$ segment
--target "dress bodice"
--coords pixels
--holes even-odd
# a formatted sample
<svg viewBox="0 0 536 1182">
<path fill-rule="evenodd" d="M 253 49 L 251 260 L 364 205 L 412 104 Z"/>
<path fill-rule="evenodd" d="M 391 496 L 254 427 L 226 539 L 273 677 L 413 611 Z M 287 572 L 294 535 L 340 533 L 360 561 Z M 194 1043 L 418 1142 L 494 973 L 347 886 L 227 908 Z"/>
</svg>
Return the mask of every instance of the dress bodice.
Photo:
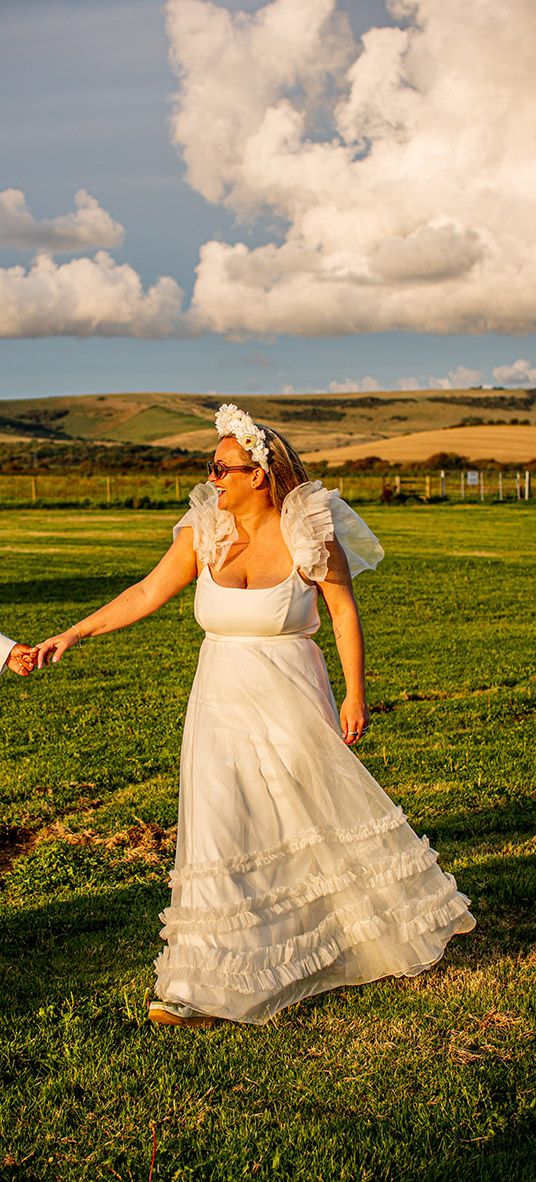
<svg viewBox="0 0 536 1182">
<path fill-rule="evenodd" d="M 217 584 L 210 570 L 221 571 L 238 533 L 233 515 L 218 508 L 218 498 L 211 483 L 197 485 L 190 495 L 190 509 L 174 528 L 174 538 L 182 528 L 192 527 L 194 549 L 203 567 L 197 583 L 194 608 L 197 621 L 210 637 L 300 637 L 313 635 L 320 626 L 317 602 L 317 583 L 327 578 L 329 557 L 328 544 L 336 537 L 344 550 L 352 577 L 363 570 L 374 569 L 384 554 L 378 541 L 362 520 L 340 497 L 336 490 L 328 490 L 318 481 L 298 485 L 284 499 L 281 515 L 281 534 L 293 562 L 293 569 L 289 577 L 274 586 L 261 589 L 234 588 Z"/>
<path fill-rule="evenodd" d="M 194 608 L 196 620 L 209 636 L 242 637 L 310 636 L 316 632 L 320 625 L 317 603 L 317 587 L 306 583 L 295 568 L 285 580 L 271 587 L 259 589 L 247 589 L 222 586 L 214 580 L 208 565 L 204 565 L 197 583 Z"/>
</svg>

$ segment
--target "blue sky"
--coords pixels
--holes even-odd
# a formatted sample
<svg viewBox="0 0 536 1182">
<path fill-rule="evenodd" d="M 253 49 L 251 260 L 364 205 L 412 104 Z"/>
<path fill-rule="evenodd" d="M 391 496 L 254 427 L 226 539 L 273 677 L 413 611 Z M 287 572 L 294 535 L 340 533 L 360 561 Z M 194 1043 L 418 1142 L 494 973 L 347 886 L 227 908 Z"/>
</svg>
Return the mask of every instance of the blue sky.
<svg viewBox="0 0 536 1182">
<path fill-rule="evenodd" d="M 431 177 L 432 200 L 404 225 L 386 183 L 393 109 L 397 112 L 396 152 L 410 127 L 414 160 L 436 118 L 438 98 L 425 78 L 418 112 L 400 111 L 401 86 L 392 85 L 371 114 L 371 96 L 391 73 L 408 60 L 421 86 L 423 56 L 452 32 L 437 8 L 435 27 L 415 32 L 415 20 L 377 0 L 310 1 L 311 23 L 320 26 L 289 85 L 269 62 L 269 27 L 232 23 L 222 33 L 217 8 L 250 16 L 271 8 L 292 41 L 290 0 L 210 4 L 170 0 L 166 33 L 164 8 L 147 0 L 4 1 L 1 5 L 0 83 L 3 116 L 0 126 L 0 191 L 19 190 L 24 196 L 25 229 L 22 237 L 13 229 L 21 211 L 9 198 L 0 267 L 24 269 L 3 294 L 5 329 L 0 345 L 0 398 L 123 390 L 217 391 L 233 393 L 394 387 L 406 378 L 416 384 L 536 383 L 534 326 L 521 295 L 529 279 L 521 274 L 518 299 L 507 302 L 508 268 L 520 275 L 514 239 L 503 250 L 500 210 L 491 221 L 484 200 L 445 198 L 444 174 Z M 56 285 L 56 269 L 105 251 L 141 281 L 141 291 L 116 336 L 114 310 L 105 326 L 96 325 L 93 271 L 63 272 L 69 282 L 54 309 L 46 287 L 22 284 L 38 245 L 50 258 L 46 281 Z M 99 226 L 83 241 L 50 251 L 45 234 L 59 233 L 58 219 L 73 213 L 80 189 L 96 200 Z M 243 54 L 243 87 L 221 111 L 221 123 L 239 118 L 235 156 L 228 126 L 215 141 L 218 101 Z M 206 19 L 206 43 L 213 53 L 213 94 L 200 92 L 199 15 Z M 515 138 L 503 127 L 505 159 L 496 164 L 497 201 L 509 198 L 504 190 L 512 141 L 520 152 L 526 128 L 517 124 Z M 339 82 L 360 56 L 362 78 L 337 96 L 347 105 L 334 132 L 333 77 Z M 352 183 L 340 209 L 333 205 L 332 168 L 345 167 Z M 144 294 L 164 275 L 175 284 L 157 292 L 157 306 L 141 308 Z M 460 134 L 451 107 L 443 129 L 443 155 Z M 170 127 L 171 94 L 181 93 L 182 124 Z M 288 125 L 275 141 L 266 114 L 269 106 Z M 521 27 L 528 8 L 523 0 L 515 0 L 509 17 Z M 243 165 L 253 142 L 259 154 L 258 178 Z M 259 77 L 258 109 L 245 126 L 245 113 Z M 357 229 L 338 241 L 333 228 L 341 218 Z M 170 45 L 181 58 L 182 79 L 167 62 Z M 298 115 L 307 121 L 291 149 L 287 145 Z M 65 306 L 72 292 L 80 300 L 79 323 Z M 300 182 L 314 162 L 311 202 Z M 466 189 L 485 165 L 477 159 L 473 170 L 465 165 Z M 362 52 L 361 35 L 371 29 L 383 30 Z M 498 312 L 488 294 L 495 279 L 500 295 Z M 211 245 L 194 286 L 201 247 Z M 225 63 L 228 44 L 236 35 L 236 56 Z M 354 49 L 339 22 L 348 16 Z M 490 190 L 489 174 L 481 174 L 480 195 Z M 360 152 L 372 157 L 359 174 Z M 386 193 L 384 221 L 375 215 Z M 486 52 L 492 69 L 494 46 L 491 40 Z M 331 155 L 313 151 L 324 142 Z M 321 9 L 333 9 L 326 25 Z M 468 26 L 466 40 L 480 32 Z"/>
</svg>

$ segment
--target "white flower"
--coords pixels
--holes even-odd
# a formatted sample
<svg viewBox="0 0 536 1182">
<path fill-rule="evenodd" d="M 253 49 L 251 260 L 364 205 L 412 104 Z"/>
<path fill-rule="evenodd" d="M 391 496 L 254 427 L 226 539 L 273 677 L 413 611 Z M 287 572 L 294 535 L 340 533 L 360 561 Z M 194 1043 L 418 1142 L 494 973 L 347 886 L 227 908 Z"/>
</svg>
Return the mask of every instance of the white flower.
<svg viewBox="0 0 536 1182">
<path fill-rule="evenodd" d="M 244 449 L 250 452 L 253 460 L 267 472 L 269 472 L 268 449 L 265 443 L 266 436 L 264 431 L 258 427 L 248 413 L 240 409 L 234 404 L 222 404 L 216 414 L 215 421 L 216 428 L 220 437 L 233 435 Z"/>
</svg>

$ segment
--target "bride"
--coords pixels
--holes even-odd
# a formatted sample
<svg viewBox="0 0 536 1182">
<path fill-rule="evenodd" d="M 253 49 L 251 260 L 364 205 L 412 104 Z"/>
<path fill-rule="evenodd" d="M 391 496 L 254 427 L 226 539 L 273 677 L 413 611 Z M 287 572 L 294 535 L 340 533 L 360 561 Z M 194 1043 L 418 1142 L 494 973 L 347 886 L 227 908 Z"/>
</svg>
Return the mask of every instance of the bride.
<svg viewBox="0 0 536 1182">
<path fill-rule="evenodd" d="M 35 648 L 39 666 L 58 661 L 66 650 L 82 641 L 129 625 L 150 614 L 196 578 L 195 616 L 205 633 L 187 712 L 181 756 L 178 839 L 170 905 L 161 916 L 166 946 L 157 959 L 156 1000 L 150 1003 L 149 1019 L 162 1024 L 208 1026 L 219 1018 L 259 1025 L 297 1000 L 343 985 L 361 984 L 389 975 L 411 977 L 439 961 L 452 935 L 472 930 L 476 923 L 452 875 L 443 873 L 426 837 L 418 838 L 404 816 L 349 749 L 368 729 L 362 633 L 351 581 L 360 571 L 374 569 L 384 554 L 375 536 L 337 493 L 309 480 L 298 455 L 277 431 L 259 425 L 234 405 L 223 405 L 215 417 L 220 441 L 205 484 L 195 486 L 190 509 L 175 527 L 173 544 L 153 572 L 96 612 Z M 317 602 L 320 593 L 329 613 L 346 682 L 346 695 L 338 715 L 322 653 L 312 638 L 320 625 Z"/>
</svg>

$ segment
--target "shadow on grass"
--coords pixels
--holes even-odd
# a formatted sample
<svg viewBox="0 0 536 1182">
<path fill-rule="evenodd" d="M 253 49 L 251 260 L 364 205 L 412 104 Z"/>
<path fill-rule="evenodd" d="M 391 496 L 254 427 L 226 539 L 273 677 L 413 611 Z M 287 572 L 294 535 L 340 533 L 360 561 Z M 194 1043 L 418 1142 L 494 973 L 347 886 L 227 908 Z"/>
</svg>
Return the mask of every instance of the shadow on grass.
<svg viewBox="0 0 536 1182">
<path fill-rule="evenodd" d="M 410 818 L 410 823 L 419 834 L 426 833 L 433 845 L 438 841 L 441 853 L 441 842 L 454 842 L 461 839 L 464 844 L 481 840 L 496 835 L 515 837 L 534 832 L 536 825 L 536 803 L 528 799 L 519 798 L 508 802 L 476 810 L 469 810 L 457 812 L 445 812 L 442 816 L 426 817 L 426 813 L 414 819 Z M 406 811 L 412 812 L 411 801 Z"/>
<path fill-rule="evenodd" d="M 532 1114 L 515 1112 L 506 1131 L 494 1131 L 486 1144 L 474 1148 L 461 1144 L 456 1152 L 428 1167 L 424 1166 L 422 1172 L 414 1175 L 415 1182 L 534 1182 L 534 1144 L 535 1120 Z"/>
<path fill-rule="evenodd" d="M 126 972 L 132 975 L 145 972 L 163 945 L 158 936 L 160 928 L 159 914 L 169 902 L 169 889 L 164 885 L 136 883 L 65 900 L 56 900 L 23 910 L 11 909 L 4 915 L 1 930 L 5 980 L 4 1007 L 16 1013 L 43 1003 L 61 999 L 71 994 L 78 996 L 99 992 L 123 980 Z"/>
<path fill-rule="evenodd" d="M 125 570 L 121 575 L 61 577 L 54 579 L 35 579 L 24 581 L 3 581 L 0 585 L 0 604 L 30 604 L 76 602 L 85 604 L 95 601 L 104 602 L 117 595 L 127 587 L 142 578 L 146 572 L 137 572 Z"/>
</svg>

